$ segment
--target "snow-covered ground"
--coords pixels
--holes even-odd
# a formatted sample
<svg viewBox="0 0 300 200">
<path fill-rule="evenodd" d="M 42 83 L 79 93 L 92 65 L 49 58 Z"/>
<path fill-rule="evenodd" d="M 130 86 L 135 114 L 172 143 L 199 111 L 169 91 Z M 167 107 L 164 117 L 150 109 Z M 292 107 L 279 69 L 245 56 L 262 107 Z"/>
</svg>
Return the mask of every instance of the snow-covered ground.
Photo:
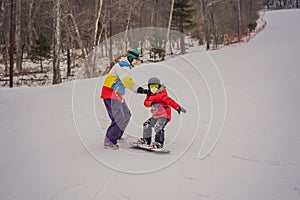
<svg viewBox="0 0 300 200">
<path fill-rule="evenodd" d="M 132 119 L 126 131 L 126 141 L 120 144 L 122 149 L 115 151 L 107 150 L 102 147 L 105 130 L 109 122 L 103 103 L 99 98 L 103 78 L 76 81 L 53 86 L 29 88 L 23 87 L 10 89 L 0 88 L 0 178 L 0 199 L 29 200 L 51 199 L 55 200 L 76 199 L 128 199 L 132 200 L 165 199 L 218 199 L 227 200 L 244 199 L 295 200 L 300 198 L 300 137 L 298 133 L 300 126 L 300 58 L 299 54 L 300 40 L 297 39 L 300 34 L 299 18 L 300 10 L 267 12 L 265 16 L 268 24 L 265 30 L 247 43 L 207 53 L 196 46 L 191 53 L 161 63 L 140 65 L 130 72 L 138 84 L 144 85 L 150 76 L 159 76 L 168 88 L 169 94 L 188 110 L 187 114 L 179 115 L 173 110 L 172 119 L 166 129 L 166 148 L 171 150 L 171 154 L 161 155 L 130 149 L 128 142 L 141 135 L 143 122 L 149 117 L 149 112 L 143 105 L 143 96 L 127 93 L 126 100 L 132 112 Z M 216 64 L 220 71 L 215 68 Z"/>
</svg>

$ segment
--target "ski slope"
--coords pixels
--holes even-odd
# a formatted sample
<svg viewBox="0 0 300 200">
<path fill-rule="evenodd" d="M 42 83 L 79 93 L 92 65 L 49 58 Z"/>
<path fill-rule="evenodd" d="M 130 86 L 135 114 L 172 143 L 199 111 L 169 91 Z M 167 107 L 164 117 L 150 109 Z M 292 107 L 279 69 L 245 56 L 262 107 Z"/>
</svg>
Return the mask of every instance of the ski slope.
<svg viewBox="0 0 300 200">
<path fill-rule="evenodd" d="M 179 115 L 172 110 L 172 121 L 166 126 L 166 146 L 172 152 L 164 156 L 129 148 L 128 141 L 141 136 L 143 122 L 150 117 L 149 111 L 143 106 L 144 96 L 127 92 L 126 99 L 132 113 L 132 119 L 125 133 L 125 142 L 120 143 L 121 149 L 117 151 L 106 150 L 102 146 L 104 135 L 109 122 L 103 103 L 99 98 L 103 78 L 76 81 L 53 86 L 28 88 L 0 88 L 0 181 L 0 199 L 29 200 L 118 199 L 134 200 L 167 199 L 212 199 L 233 200 L 237 199 L 250 200 L 257 199 L 280 200 L 284 199 L 295 200 L 300 199 L 300 136 L 298 132 L 300 128 L 300 84 L 299 27 L 300 9 L 266 12 L 267 28 L 249 42 L 224 48 L 220 50 L 207 53 L 199 47 L 193 48 L 188 54 L 160 63 L 140 65 L 130 72 L 137 83 L 144 86 L 151 76 L 158 76 L 167 87 L 169 95 L 187 110 L 187 114 Z"/>
</svg>

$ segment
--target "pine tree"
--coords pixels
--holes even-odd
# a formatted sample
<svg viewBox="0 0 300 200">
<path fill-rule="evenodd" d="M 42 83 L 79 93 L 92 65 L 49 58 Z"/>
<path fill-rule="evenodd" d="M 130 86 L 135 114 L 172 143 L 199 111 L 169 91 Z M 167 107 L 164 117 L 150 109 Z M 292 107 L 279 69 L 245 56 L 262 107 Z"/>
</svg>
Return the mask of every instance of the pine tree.
<svg viewBox="0 0 300 200">
<path fill-rule="evenodd" d="M 172 22 L 172 26 L 181 33 L 184 34 L 185 31 L 188 30 L 192 30 L 194 27 L 195 29 L 196 23 L 192 20 L 194 13 L 195 15 L 195 11 L 196 10 L 192 9 L 193 4 L 189 4 L 189 0 L 175 0 L 174 5 L 173 17 Z M 185 49 L 184 40 L 183 36 L 182 36 L 180 40 L 181 52 L 183 54 L 185 53 Z"/>
<path fill-rule="evenodd" d="M 43 60 L 51 58 L 51 43 L 47 36 L 41 33 L 42 34 L 39 34 L 37 39 L 35 41 L 35 46 L 34 44 L 31 48 L 31 50 L 29 53 L 29 58 L 30 58 L 32 62 L 40 62 L 41 71 L 43 71 Z"/>
</svg>

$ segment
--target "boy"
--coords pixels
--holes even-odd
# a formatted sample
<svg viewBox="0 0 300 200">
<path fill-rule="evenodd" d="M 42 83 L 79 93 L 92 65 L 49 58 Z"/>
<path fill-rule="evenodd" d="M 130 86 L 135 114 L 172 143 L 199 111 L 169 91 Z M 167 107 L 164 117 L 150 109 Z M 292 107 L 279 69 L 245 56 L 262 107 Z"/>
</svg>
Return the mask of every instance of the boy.
<svg viewBox="0 0 300 200">
<path fill-rule="evenodd" d="M 186 110 L 176 103 L 172 98 L 168 97 L 167 91 L 165 86 L 161 84 L 160 79 L 153 77 L 148 80 L 148 89 L 143 92 L 148 94 L 144 102 L 144 105 L 151 108 L 152 117 L 147 120 L 143 125 L 143 138 L 138 139 L 138 144 L 147 145 L 151 148 L 163 148 L 164 142 L 164 129 L 167 123 L 171 121 L 171 107 L 176 110 L 180 114 L 181 112 L 186 113 Z M 152 128 L 154 127 L 155 134 L 155 140 L 151 145 Z"/>
</svg>

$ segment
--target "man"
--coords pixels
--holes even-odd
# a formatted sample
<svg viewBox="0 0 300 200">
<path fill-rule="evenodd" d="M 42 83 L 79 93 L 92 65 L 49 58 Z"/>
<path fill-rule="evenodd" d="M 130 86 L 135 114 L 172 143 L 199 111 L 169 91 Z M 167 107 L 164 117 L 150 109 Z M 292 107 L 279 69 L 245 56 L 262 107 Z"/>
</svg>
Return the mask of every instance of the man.
<svg viewBox="0 0 300 200">
<path fill-rule="evenodd" d="M 104 142 L 104 147 L 108 149 L 119 149 L 118 141 L 122 136 L 130 120 L 131 114 L 129 108 L 128 108 L 124 98 L 126 88 L 136 93 L 144 94 L 148 92 L 142 88 L 137 86 L 130 76 L 128 76 L 127 72 L 132 69 L 138 64 L 140 53 L 138 50 L 131 50 L 127 52 L 126 57 L 122 57 L 119 62 L 114 65 L 105 80 L 102 89 L 101 98 L 103 98 L 106 109 L 111 120 L 111 123 L 106 132 L 106 136 Z"/>
</svg>

